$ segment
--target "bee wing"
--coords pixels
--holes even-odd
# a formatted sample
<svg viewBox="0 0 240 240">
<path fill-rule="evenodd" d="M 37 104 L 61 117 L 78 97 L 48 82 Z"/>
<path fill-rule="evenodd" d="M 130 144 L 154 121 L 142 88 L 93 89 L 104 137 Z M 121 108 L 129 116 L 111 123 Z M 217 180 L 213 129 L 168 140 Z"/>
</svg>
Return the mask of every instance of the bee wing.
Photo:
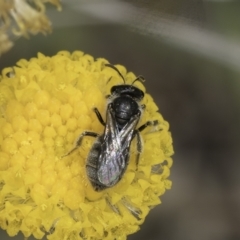
<svg viewBox="0 0 240 240">
<path fill-rule="evenodd" d="M 98 173 L 98 178 L 100 182 L 106 186 L 111 186 L 117 183 L 122 175 L 126 169 L 126 165 L 128 164 L 129 153 L 129 149 L 133 136 L 133 134 L 139 119 L 139 116 L 133 117 L 125 127 L 119 132 L 114 116 L 109 108 L 107 112 L 107 118 L 105 132 L 104 136 L 104 140 L 102 144 L 102 152 L 99 158 Z"/>
</svg>

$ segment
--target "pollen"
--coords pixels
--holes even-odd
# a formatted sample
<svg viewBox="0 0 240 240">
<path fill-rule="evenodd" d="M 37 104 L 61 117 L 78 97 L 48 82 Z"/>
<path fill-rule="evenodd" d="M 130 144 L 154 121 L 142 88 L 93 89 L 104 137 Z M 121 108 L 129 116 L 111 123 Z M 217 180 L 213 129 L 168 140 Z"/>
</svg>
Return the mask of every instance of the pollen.
<svg viewBox="0 0 240 240">
<path fill-rule="evenodd" d="M 157 126 L 149 127 L 140 133 L 143 143 L 143 149 L 138 164 L 136 162 L 138 152 L 136 139 L 132 139 L 129 164 L 119 183 L 100 192 L 95 191 L 90 182 L 86 170 L 86 164 L 87 158 L 96 139 L 86 136 L 79 147 L 70 154 L 66 154 L 74 147 L 79 135 L 85 131 L 97 132 L 100 136 L 104 132 L 104 128 L 97 118 L 92 108 L 97 108 L 105 120 L 108 102 L 105 97 L 111 94 L 110 90 L 113 86 L 123 84 L 123 80 L 116 71 L 104 65 L 109 62 L 104 58 L 95 59 L 91 56 L 78 51 L 72 53 L 61 51 L 51 58 L 39 53 L 37 57 L 27 60 L 21 59 L 14 67 L 3 69 L 0 79 L 0 106 L 1 110 L 0 121 L 0 227 L 12 236 L 22 233 L 26 239 L 31 236 L 40 239 L 58 240 L 62 239 L 77 240 L 126 239 L 126 236 L 137 231 L 150 210 L 155 206 L 161 203 L 160 199 L 167 189 L 171 188 L 172 183 L 169 179 L 173 153 L 172 140 L 169 130 L 169 124 L 164 120 L 152 98 L 146 91 L 142 83 L 136 81 L 136 86 L 144 92 L 144 97 L 140 104 L 146 106 L 137 127 L 141 126 L 149 120 L 158 122 Z M 114 65 L 124 77 L 126 84 L 131 84 L 137 76 L 120 65 Z M 59 1 L 50 1 L 54 3 Z"/>
</svg>

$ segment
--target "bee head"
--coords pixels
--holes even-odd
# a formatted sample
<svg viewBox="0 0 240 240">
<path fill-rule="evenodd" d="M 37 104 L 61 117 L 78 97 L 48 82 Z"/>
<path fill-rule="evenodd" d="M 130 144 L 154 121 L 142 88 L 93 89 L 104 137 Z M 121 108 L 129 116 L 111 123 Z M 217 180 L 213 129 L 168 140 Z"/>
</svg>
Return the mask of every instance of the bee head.
<svg viewBox="0 0 240 240">
<path fill-rule="evenodd" d="M 128 96 L 135 100 L 136 101 L 141 101 L 143 99 L 144 95 L 143 91 L 136 87 L 132 85 L 116 85 L 118 86 L 113 86 L 111 89 L 111 95 L 120 96 L 120 97 L 124 96 Z"/>
</svg>

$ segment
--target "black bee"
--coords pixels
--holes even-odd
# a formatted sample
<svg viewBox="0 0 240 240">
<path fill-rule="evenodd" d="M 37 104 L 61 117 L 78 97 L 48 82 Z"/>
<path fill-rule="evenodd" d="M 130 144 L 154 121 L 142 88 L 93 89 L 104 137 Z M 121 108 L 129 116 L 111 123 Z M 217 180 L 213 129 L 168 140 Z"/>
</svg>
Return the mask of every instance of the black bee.
<svg viewBox="0 0 240 240">
<path fill-rule="evenodd" d="M 143 82 L 143 77 L 140 76 L 130 85 L 125 84 L 125 80 L 122 75 L 116 67 L 110 64 L 106 64 L 105 66 L 110 67 L 117 71 L 123 80 L 124 84 L 111 87 L 111 95 L 107 96 L 109 102 L 106 113 L 106 123 L 103 119 L 97 108 L 93 109 L 99 121 L 105 128 L 102 135 L 94 132 L 84 131 L 77 140 L 74 148 L 67 154 L 65 156 L 70 154 L 80 146 L 83 138 L 86 136 L 95 137 L 96 139 L 91 149 L 87 158 L 86 169 L 88 177 L 93 187 L 97 192 L 113 186 L 119 182 L 125 172 L 129 162 L 130 152 L 129 153 L 131 142 L 135 136 L 137 139 L 137 151 L 138 149 L 137 161 L 138 165 L 139 155 L 142 150 L 142 144 L 140 134 L 140 132 L 148 126 L 157 124 L 157 121 L 148 121 L 137 129 L 136 128 L 141 116 L 141 114 L 145 106 L 138 103 L 143 99 L 144 95 L 143 91 L 133 85 L 134 82 L 139 81 Z"/>
</svg>

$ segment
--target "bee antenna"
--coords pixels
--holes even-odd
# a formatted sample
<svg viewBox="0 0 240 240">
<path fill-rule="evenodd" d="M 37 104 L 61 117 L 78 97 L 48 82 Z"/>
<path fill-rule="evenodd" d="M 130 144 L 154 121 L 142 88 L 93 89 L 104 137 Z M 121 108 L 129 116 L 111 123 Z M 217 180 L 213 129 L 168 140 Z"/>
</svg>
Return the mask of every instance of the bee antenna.
<svg viewBox="0 0 240 240">
<path fill-rule="evenodd" d="M 125 80 L 123 76 L 120 72 L 114 65 L 110 64 L 105 64 L 105 66 L 109 67 L 115 70 L 120 76 L 123 80 L 123 81 L 125 85 Z"/>
<path fill-rule="evenodd" d="M 134 83 L 138 81 L 142 83 L 145 82 L 145 78 L 143 76 L 139 75 L 132 83 L 131 85 L 135 84 Z"/>
</svg>

